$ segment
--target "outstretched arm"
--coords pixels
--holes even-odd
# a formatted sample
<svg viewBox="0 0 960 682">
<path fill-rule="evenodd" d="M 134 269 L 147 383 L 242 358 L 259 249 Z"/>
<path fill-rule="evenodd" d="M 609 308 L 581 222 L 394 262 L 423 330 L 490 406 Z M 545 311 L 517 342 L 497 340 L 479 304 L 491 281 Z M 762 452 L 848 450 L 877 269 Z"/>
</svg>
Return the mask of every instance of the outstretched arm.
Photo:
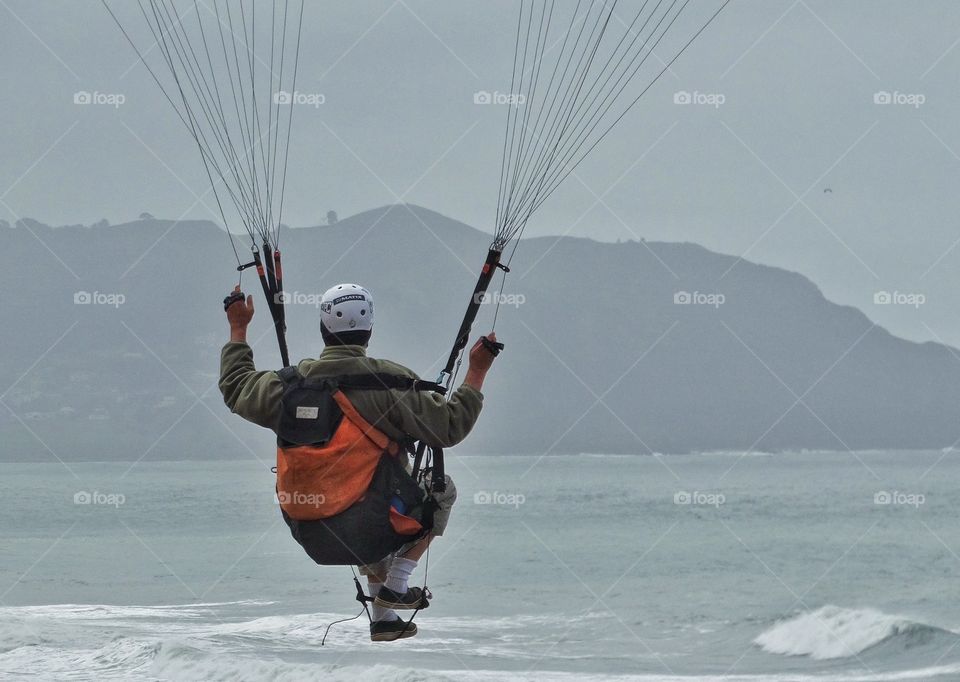
<svg viewBox="0 0 960 682">
<path fill-rule="evenodd" d="M 479 340 L 469 353 L 469 367 L 463 383 L 448 400 L 438 394 L 422 392 L 408 392 L 390 411 L 391 420 L 402 432 L 433 447 L 452 447 L 465 439 L 477 421 L 483 404 L 483 395 L 481 391 L 485 377 L 493 362 L 494 356 Z M 490 334 L 488 340 L 496 342 L 496 334 Z"/>
<path fill-rule="evenodd" d="M 248 325 L 254 314 L 252 295 L 245 300 L 241 296 L 235 296 L 226 309 L 231 331 L 231 340 L 224 347 L 221 354 L 221 368 L 219 386 L 225 403 L 231 411 L 249 421 L 267 428 L 273 428 L 276 424 L 282 391 L 282 383 L 274 371 L 256 371 L 252 349 L 246 342 Z M 239 286 L 233 292 L 240 295 Z"/>
</svg>

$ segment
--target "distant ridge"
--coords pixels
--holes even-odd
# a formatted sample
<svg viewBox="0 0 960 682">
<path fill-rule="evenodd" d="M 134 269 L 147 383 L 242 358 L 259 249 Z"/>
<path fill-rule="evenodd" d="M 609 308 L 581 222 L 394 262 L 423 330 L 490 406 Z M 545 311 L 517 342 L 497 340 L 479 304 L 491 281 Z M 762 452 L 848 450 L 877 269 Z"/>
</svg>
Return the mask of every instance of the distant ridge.
<svg viewBox="0 0 960 682">
<path fill-rule="evenodd" d="M 507 280 L 497 330 L 507 347 L 489 381 L 484 416 L 462 451 L 518 453 L 631 453 L 731 450 L 945 448 L 960 440 L 960 365 L 947 346 L 896 339 L 857 309 L 828 302 L 817 286 L 799 274 L 715 253 L 695 244 L 651 242 L 603 243 L 575 237 L 525 239 Z M 226 413 L 215 385 L 219 350 L 227 331 L 219 301 L 235 281 L 235 261 L 222 230 L 210 222 L 145 219 L 114 226 L 49 228 L 38 223 L 6 228 L 0 295 L 7 322 L 1 329 L 0 378 L 10 410 L 0 411 L 0 439 L 3 459 L 112 459 L 270 456 L 270 436 Z M 448 350 L 490 239 L 490 234 L 417 205 L 390 205 L 349 216 L 332 225 L 289 229 L 282 237 L 287 289 L 298 297 L 287 313 L 292 356 L 311 356 L 319 351 L 315 296 L 336 281 L 358 281 L 373 289 L 379 309 L 371 354 L 390 357 L 432 379 Z M 259 298 L 253 335 L 260 367 L 275 368 L 277 356 L 257 280 L 247 271 L 242 285 Z M 74 304 L 75 294 L 122 295 L 123 304 Z M 483 314 L 477 333 L 491 322 L 492 307 Z M 241 258 L 249 245 L 237 236 Z"/>
</svg>

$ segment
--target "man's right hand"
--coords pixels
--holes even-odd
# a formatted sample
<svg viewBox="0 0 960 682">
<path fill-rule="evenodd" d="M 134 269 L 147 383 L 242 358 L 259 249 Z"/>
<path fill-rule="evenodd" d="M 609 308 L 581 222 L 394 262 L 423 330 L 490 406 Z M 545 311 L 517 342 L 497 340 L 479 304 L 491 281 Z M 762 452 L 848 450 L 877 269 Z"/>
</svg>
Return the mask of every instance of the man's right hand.
<svg viewBox="0 0 960 682">
<path fill-rule="evenodd" d="M 248 296 L 244 301 L 239 285 L 237 285 L 230 296 L 226 300 L 228 301 L 232 296 L 237 296 L 237 300 L 226 307 L 226 315 L 230 325 L 231 335 L 231 341 L 238 342 L 246 342 L 246 334 L 247 328 L 254 314 L 254 309 L 253 296 Z"/>
<path fill-rule="evenodd" d="M 482 390 L 482 385 L 486 375 L 494 362 L 495 356 L 485 345 L 482 340 L 478 340 L 471 349 L 468 358 L 468 370 L 463 383 L 472 387 L 479 391 Z M 497 343 L 497 338 L 495 333 L 492 332 L 484 338 L 493 343 Z"/>
</svg>

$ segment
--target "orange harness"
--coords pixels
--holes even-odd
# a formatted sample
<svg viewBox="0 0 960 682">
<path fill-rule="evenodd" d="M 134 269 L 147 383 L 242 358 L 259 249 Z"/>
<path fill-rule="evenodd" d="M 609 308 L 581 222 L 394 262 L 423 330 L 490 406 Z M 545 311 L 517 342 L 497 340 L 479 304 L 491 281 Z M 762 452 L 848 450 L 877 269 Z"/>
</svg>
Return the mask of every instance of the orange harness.
<svg viewBox="0 0 960 682">
<path fill-rule="evenodd" d="M 280 415 L 274 429 L 277 434 L 277 494 L 281 510 L 294 538 L 317 563 L 327 565 L 368 564 L 379 560 L 432 530 L 436 503 L 406 467 L 401 455 L 409 450 L 365 420 L 341 389 L 346 388 L 365 390 L 437 390 L 436 384 L 409 377 L 375 374 L 306 379 L 293 367 L 278 372 L 284 386 Z"/>
<path fill-rule="evenodd" d="M 329 441 L 322 445 L 277 446 L 277 491 L 281 508 L 292 518 L 298 520 L 314 520 L 328 518 L 344 511 L 362 498 L 369 487 L 381 456 L 396 457 L 400 450 L 400 446 L 364 419 L 341 391 L 337 390 L 332 396 L 343 414 L 343 418 Z"/>
</svg>

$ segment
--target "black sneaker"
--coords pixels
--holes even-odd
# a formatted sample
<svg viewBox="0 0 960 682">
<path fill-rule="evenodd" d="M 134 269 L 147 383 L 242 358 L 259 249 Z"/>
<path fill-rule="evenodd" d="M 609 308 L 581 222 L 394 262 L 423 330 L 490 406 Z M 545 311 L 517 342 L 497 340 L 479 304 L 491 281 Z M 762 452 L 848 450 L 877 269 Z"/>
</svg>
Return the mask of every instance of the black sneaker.
<svg viewBox="0 0 960 682">
<path fill-rule="evenodd" d="M 429 596 L 421 587 L 411 587 L 403 594 L 394 591 L 384 586 L 378 592 L 374 602 L 376 606 L 397 610 L 405 610 L 424 609 L 429 606 Z"/>
<path fill-rule="evenodd" d="M 371 641 L 376 642 L 387 642 L 416 636 L 418 632 L 417 625 L 411 622 L 409 623 L 398 617 L 395 621 L 375 621 L 370 624 Z"/>
</svg>

